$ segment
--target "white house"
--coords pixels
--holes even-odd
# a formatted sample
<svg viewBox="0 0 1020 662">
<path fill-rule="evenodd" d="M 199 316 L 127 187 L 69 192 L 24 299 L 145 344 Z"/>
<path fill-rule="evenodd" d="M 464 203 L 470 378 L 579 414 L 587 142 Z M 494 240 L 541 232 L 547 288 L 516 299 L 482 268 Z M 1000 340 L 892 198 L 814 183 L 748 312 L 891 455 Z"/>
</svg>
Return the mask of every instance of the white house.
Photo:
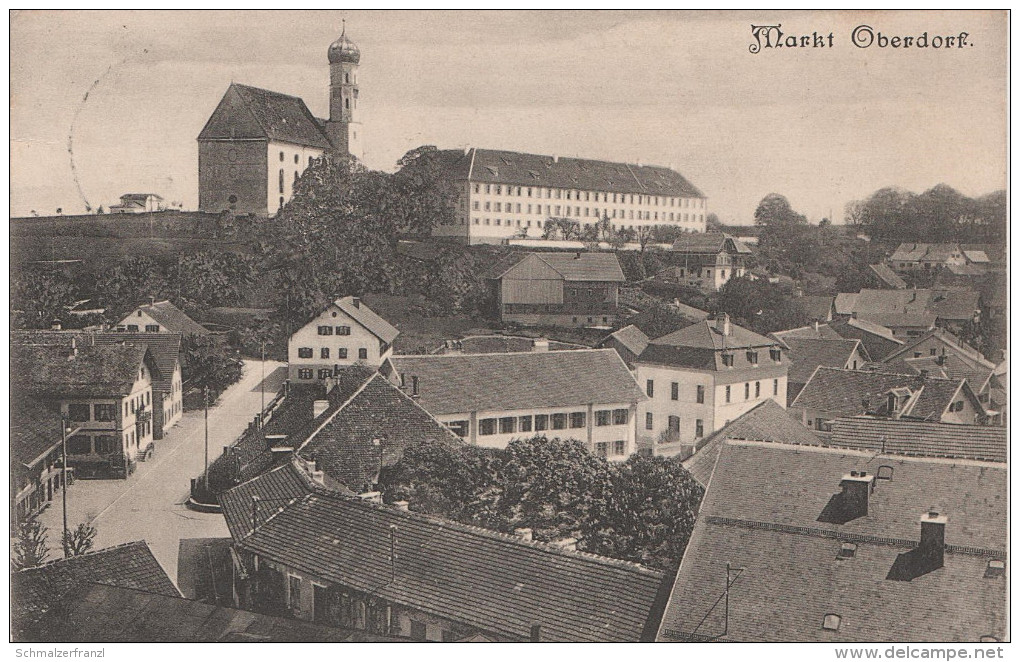
<svg viewBox="0 0 1020 662">
<path fill-rule="evenodd" d="M 593 453 L 616 460 L 623 460 L 635 451 L 635 420 L 638 404 L 645 399 L 630 372 L 614 349 L 486 354 L 409 355 L 391 357 L 382 365 L 381 372 L 417 400 L 420 405 L 467 442 L 483 447 L 503 448 L 514 438 L 529 437 L 538 434 L 581 441 Z"/>
<path fill-rule="evenodd" d="M 392 353 L 392 344 L 399 334 L 398 330 L 364 304 L 360 298 L 348 296 L 336 300 L 325 310 L 290 337 L 288 345 L 289 379 L 294 383 L 310 382 L 330 378 L 338 368 L 358 363 L 375 367 L 381 365 Z"/>
</svg>

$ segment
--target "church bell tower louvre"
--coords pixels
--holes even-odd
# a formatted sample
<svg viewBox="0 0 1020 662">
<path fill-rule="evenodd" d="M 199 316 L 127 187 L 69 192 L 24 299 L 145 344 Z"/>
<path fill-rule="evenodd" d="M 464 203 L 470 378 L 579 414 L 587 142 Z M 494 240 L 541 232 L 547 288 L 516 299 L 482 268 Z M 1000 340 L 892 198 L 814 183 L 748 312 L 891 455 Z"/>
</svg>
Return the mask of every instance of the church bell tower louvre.
<svg viewBox="0 0 1020 662">
<path fill-rule="evenodd" d="M 330 112 L 326 127 L 327 136 L 336 154 L 348 154 L 360 159 L 363 155 L 361 136 L 362 129 L 358 117 L 358 102 L 359 92 L 357 80 L 358 68 L 360 61 L 360 49 L 346 36 L 346 27 L 345 22 L 340 37 L 329 46 L 328 57 L 330 68 Z"/>
</svg>

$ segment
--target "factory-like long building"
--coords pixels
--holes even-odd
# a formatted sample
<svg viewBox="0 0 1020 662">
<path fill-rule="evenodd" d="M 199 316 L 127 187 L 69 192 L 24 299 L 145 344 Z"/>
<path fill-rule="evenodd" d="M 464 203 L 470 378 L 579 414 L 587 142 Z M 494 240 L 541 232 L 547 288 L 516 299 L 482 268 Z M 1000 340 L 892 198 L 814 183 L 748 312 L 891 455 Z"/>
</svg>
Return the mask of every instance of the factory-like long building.
<svg viewBox="0 0 1020 662">
<path fill-rule="evenodd" d="M 570 219 L 584 225 L 596 223 L 607 216 L 613 228 L 637 229 L 643 226 L 670 225 L 694 232 L 704 232 L 706 225 L 707 197 L 682 175 L 671 168 L 473 148 L 463 150 L 443 150 L 444 171 L 458 186 L 457 212 L 453 223 L 435 228 L 432 234 L 472 244 L 499 243 L 508 238 L 541 238 L 550 219 Z"/>
</svg>

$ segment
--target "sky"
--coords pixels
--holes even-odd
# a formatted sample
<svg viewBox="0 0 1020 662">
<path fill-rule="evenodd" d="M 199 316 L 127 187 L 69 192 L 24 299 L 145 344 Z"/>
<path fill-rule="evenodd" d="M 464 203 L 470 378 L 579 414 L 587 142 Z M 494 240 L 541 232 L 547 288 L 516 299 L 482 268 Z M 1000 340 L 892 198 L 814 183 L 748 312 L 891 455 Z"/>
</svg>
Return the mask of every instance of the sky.
<svg viewBox="0 0 1020 662">
<path fill-rule="evenodd" d="M 532 10 L 515 12 L 283 12 L 19 11 L 11 17 L 11 215 L 84 212 L 75 177 L 91 207 L 114 205 L 123 192 L 154 192 L 191 210 L 197 206 L 197 136 L 232 80 L 302 97 L 316 117 L 328 116 L 328 49 L 346 19 L 348 35 L 361 49 L 359 110 L 368 168 L 392 171 L 402 154 L 424 143 L 446 148 L 478 147 L 672 166 L 703 191 L 723 223 L 750 224 L 760 198 L 775 191 L 813 222 L 828 216 L 840 223 L 844 205 L 889 185 L 919 192 L 943 182 L 972 197 L 1007 187 L 1007 17 L 1005 12 L 545 12 Z M 857 48 L 850 35 L 861 24 L 889 36 L 969 34 L 965 48 Z M 781 25 L 785 35 L 833 34 L 833 47 L 766 49 L 751 54 L 751 25 Z M 72 172 L 69 135 L 76 167 Z"/>
</svg>

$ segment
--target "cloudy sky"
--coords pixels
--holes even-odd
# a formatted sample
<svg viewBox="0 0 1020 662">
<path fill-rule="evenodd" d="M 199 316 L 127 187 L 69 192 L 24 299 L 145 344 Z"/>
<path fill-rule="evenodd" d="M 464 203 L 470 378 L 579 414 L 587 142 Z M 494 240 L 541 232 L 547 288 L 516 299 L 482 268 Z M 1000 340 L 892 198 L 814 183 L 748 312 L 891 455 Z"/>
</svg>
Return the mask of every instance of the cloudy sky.
<svg viewBox="0 0 1020 662">
<path fill-rule="evenodd" d="M 302 97 L 316 116 L 328 115 L 327 48 L 347 19 L 348 34 L 362 50 L 359 105 L 368 167 L 390 171 L 403 152 L 422 144 L 454 147 L 473 146 L 674 166 L 708 195 L 710 208 L 726 222 L 749 223 L 758 200 L 772 191 L 787 195 L 794 207 L 816 221 L 833 210 L 838 221 L 845 203 L 891 184 L 919 192 L 943 181 L 971 196 L 1006 187 L 1006 13 L 754 12 L 729 13 L 511 12 L 15 12 L 11 22 L 11 213 L 84 211 L 67 154 L 71 129 L 79 182 L 92 207 L 114 203 L 122 192 L 155 192 L 192 208 L 197 204 L 197 135 L 232 80 Z M 850 32 L 863 23 L 890 36 L 969 34 L 967 47 L 948 50 L 856 48 Z M 833 48 L 750 51 L 752 24 L 778 24 L 789 34 L 833 33 Z"/>
</svg>

